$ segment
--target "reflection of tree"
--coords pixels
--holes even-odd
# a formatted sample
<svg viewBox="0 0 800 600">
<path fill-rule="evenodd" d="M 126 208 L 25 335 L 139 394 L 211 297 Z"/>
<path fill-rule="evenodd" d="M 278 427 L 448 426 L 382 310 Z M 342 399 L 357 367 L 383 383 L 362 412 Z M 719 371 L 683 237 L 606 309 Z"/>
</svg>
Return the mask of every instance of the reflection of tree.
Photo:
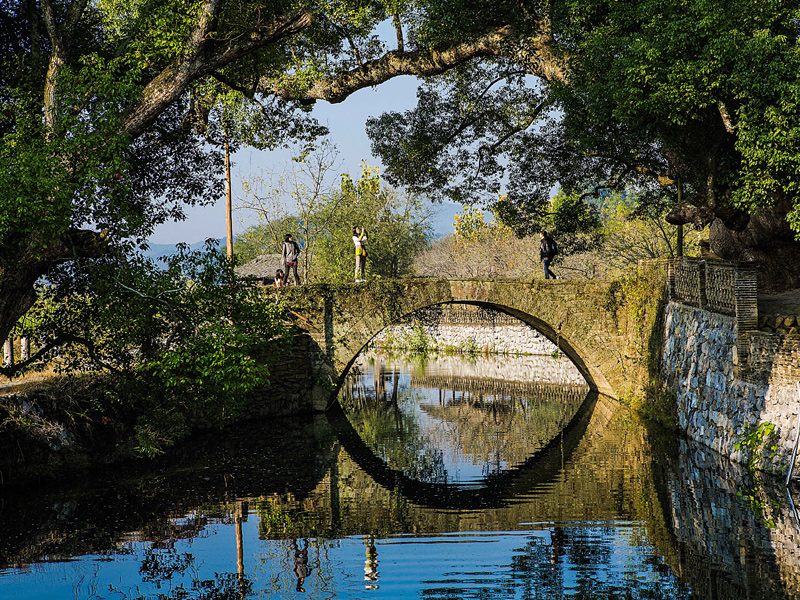
<svg viewBox="0 0 800 600">
<path fill-rule="evenodd" d="M 162 548 L 151 546 L 146 549 L 140 570 L 143 582 L 156 584 L 159 590 L 166 583 L 169 587 L 169 591 L 164 593 L 152 593 L 141 596 L 129 596 L 122 590 L 115 590 L 112 585 L 109 591 L 118 591 L 122 597 L 129 597 L 133 600 L 207 600 L 241 600 L 253 592 L 253 584 L 247 577 L 239 573 L 215 573 L 214 579 L 201 579 L 194 557 L 191 553 L 177 553 L 173 547 Z"/>
<path fill-rule="evenodd" d="M 151 546 L 145 553 L 145 557 L 142 562 L 140 570 L 144 582 L 151 582 L 159 584 L 172 579 L 176 575 L 184 572 L 194 565 L 194 556 L 188 553 L 178 553 L 172 548 L 159 549 Z"/>
<path fill-rule="evenodd" d="M 359 410 L 350 412 L 348 417 L 353 427 L 367 444 L 394 468 L 400 470 L 413 479 L 433 483 L 446 483 L 448 479 L 442 451 L 432 445 L 413 412 L 401 409 L 402 405 L 408 402 L 418 402 L 419 398 L 409 390 L 401 388 L 398 393 L 398 401 L 389 403 L 379 400 L 363 405 Z"/>
<path fill-rule="evenodd" d="M 486 464 L 488 469 L 498 469 L 522 463 L 529 456 L 559 434 L 580 405 L 581 401 L 567 395 L 563 401 L 544 400 L 540 398 L 518 398 L 506 396 L 463 393 L 459 395 L 451 391 L 449 400 L 446 389 L 444 394 L 440 393 L 440 404 L 422 404 L 420 408 L 425 412 L 439 421 L 440 426 L 431 431 L 430 437 L 437 445 L 453 447 L 457 453 L 471 455 L 475 464 Z"/>
<path fill-rule="evenodd" d="M 575 393 L 574 386 L 565 387 L 562 396 L 550 390 L 546 398 L 538 396 L 522 397 L 506 394 L 488 394 L 438 389 L 438 403 L 430 401 L 424 394 L 399 383 L 400 372 L 379 359 L 370 361 L 372 368 L 361 362 L 348 374 L 340 396 L 340 404 L 346 409 L 349 421 L 365 443 L 392 467 L 419 481 L 435 483 L 444 483 L 454 478 L 448 473 L 448 461 L 461 465 L 465 459 L 475 465 L 481 465 L 484 477 L 522 463 L 558 435 L 583 402 L 585 394 Z"/>
<path fill-rule="evenodd" d="M 532 535 L 527 544 L 512 557 L 511 571 L 516 585 L 520 587 L 524 598 L 544 599 L 570 597 L 592 600 L 606 600 L 612 598 L 646 598 L 654 600 L 677 600 L 692 597 L 689 588 L 676 582 L 672 574 L 655 555 L 645 556 L 635 547 L 626 547 L 618 538 L 627 534 L 615 527 L 570 527 L 554 526 L 549 532 Z M 484 597 L 478 592 L 475 597 Z"/>
</svg>

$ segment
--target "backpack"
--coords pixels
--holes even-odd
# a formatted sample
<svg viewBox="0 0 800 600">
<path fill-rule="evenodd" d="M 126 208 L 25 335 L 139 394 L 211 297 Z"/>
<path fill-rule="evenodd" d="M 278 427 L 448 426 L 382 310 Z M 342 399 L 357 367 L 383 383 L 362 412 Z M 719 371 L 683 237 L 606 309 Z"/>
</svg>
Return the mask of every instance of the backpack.
<svg viewBox="0 0 800 600">
<path fill-rule="evenodd" d="M 558 254 L 558 247 L 554 239 L 553 238 L 549 238 L 549 244 L 552 255 L 554 256 Z"/>
</svg>

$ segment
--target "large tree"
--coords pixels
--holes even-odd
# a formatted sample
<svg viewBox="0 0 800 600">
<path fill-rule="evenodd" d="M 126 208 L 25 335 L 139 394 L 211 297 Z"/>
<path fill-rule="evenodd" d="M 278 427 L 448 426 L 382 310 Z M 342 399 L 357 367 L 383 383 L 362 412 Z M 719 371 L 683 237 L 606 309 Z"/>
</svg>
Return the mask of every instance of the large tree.
<svg viewBox="0 0 800 600">
<path fill-rule="evenodd" d="M 564 78 L 563 63 L 551 54 L 549 25 L 531 7 L 510 2 L 355 0 L 313 3 L 302 0 L 11 0 L 0 5 L 0 154 L 4 167 L 0 175 L 0 339 L 34 301 L 34 282 L 45 274 L 55 282 L 54 271 L 143 240 L 160 221 L 182 217 L 185 204 L 210 201 L 219 194 L 220 159 L 197 133 L 209 111 L 201 91 L 210 81 L 262 102 L 278 128 L 286 115 L 319 99 L 338 103 L 355 91 L 403 74 L 431 76 L 475 58 L 501 55 L 519 62 L 528 72 L 551 79 Z M 377 26 L 388 19 L 393 23 L 397 41 L 387 45 L 374 33 Z M 291 126 L 281 130 L 291 136 Z"/>
<path fill-rule="evenodd" d="M 652 196 L 681 196 L 692 204 L 675 210 L 675 219 L 712 224 L 712 249 L 726 257 L 756 258 L 796 279 L 785 267 L 797 263 L 799 246 L 789 226 L 800 229 L 796 176 L 800 153 L 797 142 L 797 20 L 792 3 L 694 0 L 564 0 L 546 3 L 523 0 L 345 0 L 314 3 L 298 0 L 13 0 L 0 4 L 0 158 L 0 339 L 34 301 L 34 282 L 43 275 L 55 281 L 54 270 L 144 239 L 158 221 L 180 217 L 186 203 L 209 201 L 219 194 L 220 160 L 193 128 L 208 112 L 197 91 L 210 82 L 262 101 L 279 130 L 292 134 L 285 117 L 317 100 L 341 102 L 355 91 L 406 74 L 430 78 L 421 95 L 429 109 L 412 123 L 377 128 L 396 146 L 377 144 L 398 182 L 429 184 L 429 191 L 449 189 L 452 174 L 468 176 L 456 193 L 465 199 L 483 186 L 496 198 L 494 184 L 511 171 L 504 214 L 521 223 L 542 212 L 543 196 L 557 180 L 570 192 L 585 191 L 586 183 L 615 186 L 632 183 Z M 385 20 L 393 23 L 397 40 L 387 44 L 374 32 Z"/>
<path fill-rule="evenodd" d="M 429 79 L 419 91 L 416 110 L 386 114 L 368 124 L 374 148 L 389 168 L 388 179 L 421 192 L 462 201 L 490 201 L 503 189 L 507 199 L 495 207 L 499 215 L 525 233 L 546 220 L 550 190 L 558 183 L 568 192 L 589 195 L 611 189 L 635 189 L 644 203 L 668 203 L 675 208 L 667 218 L 673 224 L 711 225 L 711 248 L 725 258 L 759 261 L 765 285 L 800 286 L 800 195 L 797 182 L 800 171 L 800 85 L 798 57 L 798 10 L 794 2 L 755 3 L 745 0 L 567 0 L 548 3 L 546 19 L 552 34 L 547 55 L 563 57 L 564 69 L 542 75 L 508 51 L 457 67 L 442 77 Z M 536 45 L 517 39 L 520 53 L 533 51 Z"/>
</svg>

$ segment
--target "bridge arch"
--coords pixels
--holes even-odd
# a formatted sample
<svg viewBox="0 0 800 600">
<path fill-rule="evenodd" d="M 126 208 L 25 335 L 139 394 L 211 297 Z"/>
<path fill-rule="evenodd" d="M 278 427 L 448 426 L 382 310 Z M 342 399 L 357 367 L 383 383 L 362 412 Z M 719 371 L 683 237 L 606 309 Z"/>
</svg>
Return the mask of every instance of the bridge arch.
<svg viewBox="0 0 800 600">
<path fill-rule="evenodd" d="M 635 378 L 641 359 L 631 348 L 632 333 L 626 310 L 614 309 L 615 289 L 613 282 L 606 281 L 438 279 L 419 278 L 341 285 L 312 285 L 284 290 L 298 327 L 308 332 L 318 349 L 320 369 L 331 386 L 338 387 L 341 378 L 360 352 L 380 331 L 419 309 L 449 303 L 474 305 L 493 308 L 509 314 L 534 327 L 559 347 L 577 367 L 593 390 L 617 399 L 639 385 Z M 315 399 L 315 408 L 327 408 L 327 399 L 320 404 Z"/>
<path fill-rule="evenodd" d="M 565 337 L 549 323 L 536 316 L 528 314 L 518 309 L 493 303 L 464 300 L 458 301 L 454 300 L 419 307 L 400 316 L 392 322 L 384 325 L 373 334 L 351 358 L 345 366 L 341 373 L 346 373 L 357 359 L 358 354 L 366 348 L 384 329 L 404 320 L 418 310 L 449 304 L 458 304 L 476 306 L 501 312 L 512 316 L 534 328 L 557 346 L 559 350 L 565 354 L 576 367 L 592 390 L 611 396 L 615 395 L 613 389 L 601 371 L 592 368 L 580 353 L 581 349 L 576 347 Z"/>
</svg>

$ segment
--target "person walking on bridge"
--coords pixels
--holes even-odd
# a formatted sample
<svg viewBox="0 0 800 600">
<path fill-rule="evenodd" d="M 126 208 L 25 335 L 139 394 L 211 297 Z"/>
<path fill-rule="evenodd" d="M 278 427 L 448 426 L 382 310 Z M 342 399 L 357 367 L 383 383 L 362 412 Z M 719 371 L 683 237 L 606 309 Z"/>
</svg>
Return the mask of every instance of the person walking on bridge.
<svg viewBox="0 0 800 600">
<path fill-rule="evenodd" d="M 545 279 L 553 278 L 557 280 L 557 276 L 550 270 L 550 264 L 557 252 L 557 245 L 553 239 L 545 229 L 540 232 L 540 264 L 544 264 L 544 271 Z"/>
</svg>

